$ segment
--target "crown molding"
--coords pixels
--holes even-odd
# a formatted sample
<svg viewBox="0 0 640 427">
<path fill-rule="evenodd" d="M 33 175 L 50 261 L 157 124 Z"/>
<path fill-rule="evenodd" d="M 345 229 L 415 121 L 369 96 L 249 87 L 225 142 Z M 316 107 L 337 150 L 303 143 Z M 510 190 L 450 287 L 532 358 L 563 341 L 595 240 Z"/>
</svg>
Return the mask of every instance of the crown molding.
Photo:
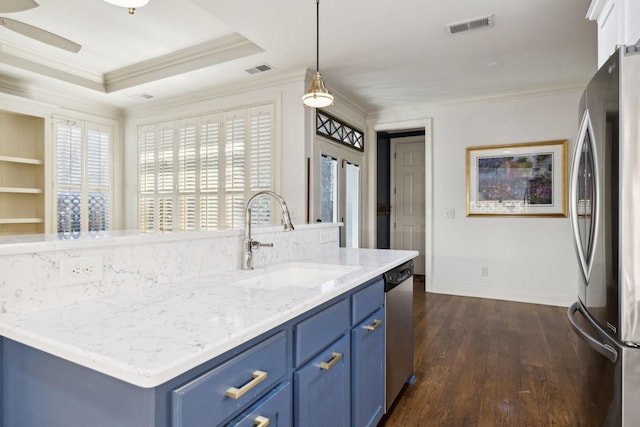
<svg viewBox="0 0 640 427">
<path fill-rule="evenodd" d="M 180 74 L 215 65 L 264 52 L 264 50 L 239 34 L 232 34 L 148 60 L 102 74 L 88 71 L 53 59 L 24 48 L 4 42 L 0 43 L 0 62 L 25 70 L 90 89 L 103 93 L 109 93 Z"/>
<path fill-rule="evenodd" d="M 264 52 L 264 50 L 249 40 L 236 33 L 170 53 L 159 57 L 144 61 L 106 73 L 104 77 L 105 92 L 108 93 L 196 70 Z"/>
<path fill-rule="evenodd" d="M 103 75 L 100 73 L 73 66 L 67 63 L 47 56 L 39 52 L 16 45 L 8 42 L 2 41 L 0 44 L 0 59 L 3 63 L 5 57 L 15 58 L 15 61 L 19 60 L 25 63 L 36 64 L 44 68 L 54 70 L 58 72 L 75 76 L 78 78 L 99 84 L 103 84 Z M 27 67 L 26 69 L 30 71 Z"/>
<path fill-rule="evenodd" d="M 59 92 L 51 91 L 23 82 L 5 78 L 0 78 L 0 94 L 10 95 L 13 99 L 10 103 L 18 105 L 18 103 L 25 102 L 32 106 L 37 106 L 44 111 L 51 113 L 58 109 L 63 109 L 81 112 L 91 111 L 93 114 L 115 119 L 120 119 L 123 115 L 123 110 L 117 107 L 104 104 L 66 95 Z"/>
<path fill-rule="evenodd" d="M 306 69 L 284 72 L 265 73 L 260 75 L 255 75 L 248 81 L 244 81 L 233 84 L 220 87 L 211 87 L 211 88 L 188 93 L 168 99 L 157 100 L 123 109 L 126 116 L 143 115 L 153 114 L 156 112 L 168 109 L 224 97 L 238 95 L 253 91 L 275 87 L 297 82 L 305 83 Z"/>
<path fill-rule="evenodd" d="M 402 107 L 394 109 L 386 109 L 370 112 L 367 117 L 368 123 L 375 123 L 376 119 L 390 115 L 398 115 L 402 116 L 406 113 L 411 113 L 415 115 L 416 111 L 423 111 L 432 113 L 434 108 L 453 106 L 459 105 L 509 101 L 522 99 L 557 95 L 574 92 L 582 92 L 586 86 L 587 82 L 583 84 L 578 84 L 547 88 L 524 91 L 519 91 L 499 93 L 483 96 L 464 98 L 460 98 L 452 101 L 427 103 Z"/>
</svg>

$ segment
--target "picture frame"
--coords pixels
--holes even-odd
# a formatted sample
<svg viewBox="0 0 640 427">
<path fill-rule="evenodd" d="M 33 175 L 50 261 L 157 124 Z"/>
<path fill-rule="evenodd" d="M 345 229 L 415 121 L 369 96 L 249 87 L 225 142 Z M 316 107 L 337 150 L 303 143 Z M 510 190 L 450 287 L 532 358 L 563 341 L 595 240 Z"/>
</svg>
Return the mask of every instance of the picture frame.
<svg viewBox="0 0 640 427">
<path fill-rule="evenodd" d="M 567 188 L 568 165 L 567 160 L 567 140 L 546 141 L 500 145 L 466 147 L 466 182 L 467 216 L 555 217 L 566 217 L 568 211 Z"/>
</svg>

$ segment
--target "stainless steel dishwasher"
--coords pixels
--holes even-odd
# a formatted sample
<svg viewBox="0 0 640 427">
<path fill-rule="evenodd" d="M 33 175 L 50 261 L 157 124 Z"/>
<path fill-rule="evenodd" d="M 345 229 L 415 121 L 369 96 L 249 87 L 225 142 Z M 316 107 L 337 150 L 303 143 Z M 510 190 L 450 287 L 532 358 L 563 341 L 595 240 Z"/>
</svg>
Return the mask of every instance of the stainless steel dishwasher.
<svg viewBox="0 0 640 427">
<path fill-rule="evenodd" d="M 411 260 L 389 271 L 384 274 L 385 290 L 385 316 L 386 320 L 385 343 L 386 362 L 385 367 L 385 414 L 389 409 L 406 383 L 413 383 L 415 379 L 413 372 L 413 280 L 414 264 Z"/>
</svg>

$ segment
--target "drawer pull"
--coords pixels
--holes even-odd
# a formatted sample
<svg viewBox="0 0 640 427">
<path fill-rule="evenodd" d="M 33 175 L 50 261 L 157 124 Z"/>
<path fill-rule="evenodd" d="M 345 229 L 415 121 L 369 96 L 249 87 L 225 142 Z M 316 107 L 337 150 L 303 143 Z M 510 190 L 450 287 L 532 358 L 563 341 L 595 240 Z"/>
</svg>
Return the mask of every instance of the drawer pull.
<svg viewBox="0 0 640 427">
<path fill-rule="evenodd" d="M 372 323 L 371 325 L 366 325 L 361 327 L 363 328 L 370 331 L 375 331 L 382 323 L 382 321 L 377 319 L 375 319 Z"/>
<path fill-rule="evenodd" d="M 341 360 L 343 356 L 342 353 L 333 352 L 332 355 L 332 359 L 328 362 L 321 362 L 319 366 L 320 366 L 321 369 L 328 370 L 330 369 L 337 363 Z"/>
<path fill-rule="evenodd" d="M 254 371 L 252 375 L 253 379 L 240 388 L 232 387 L 226 390 L 225 394 L 226 396 L 234 399 L 238 399 L 246 393 L 252 389 L 267 378 L 267 373 L 262 371 Z"/>
<path fill-rule="evenodd" d="M 257 416 L 254 421 L 254 425 L 257 427 L 265 427 L 269 426 L 270 422 L 269 418 L 267 418 L 263 416 Z"/>
</svg>

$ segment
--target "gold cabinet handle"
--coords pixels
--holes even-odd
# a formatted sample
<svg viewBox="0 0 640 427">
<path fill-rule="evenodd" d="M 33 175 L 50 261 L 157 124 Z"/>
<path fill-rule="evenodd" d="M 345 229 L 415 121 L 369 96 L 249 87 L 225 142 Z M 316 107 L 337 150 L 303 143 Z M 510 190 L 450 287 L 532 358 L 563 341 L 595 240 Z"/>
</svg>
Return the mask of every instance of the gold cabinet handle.
<svg viewBox="0 0 640 427">
<path fill-rule="evenodd" d="M 265 427 L 269 426 L 270 422 L 269 418 L 267 418 L 263 416 L 257 416 L 254 421 L 254 425 L 257 427 Z"/>
<path fill-rule="evenodd" d="M 254 371 L 252 374 L 253 379 L 240 388 L 232 387 L 226 390 L 225 394 L 226 396 L 234 399 L 238 399 L 246 393 L 252 389 L 267 378 L 267 373 L 262 371 Z"/>
<path fill-rule="evenodd" d="M 342 353 L 333 352 L 332 355 L 332 359 L 328 362 L 321 362 L 319 366 L 320 366 L 321 369 L 328 370 L 330 369 L 337 363 L 341 360 L 343 356 Z"/>
<path fill-rule="evenodd" d="M 371 325 L 366 325 L 361 327 L 363 328 L 370 331 L 375 331 L 382 323 L 382 321 L 377 319 L 375 319 L 372 323 Z"/>
</svg>

